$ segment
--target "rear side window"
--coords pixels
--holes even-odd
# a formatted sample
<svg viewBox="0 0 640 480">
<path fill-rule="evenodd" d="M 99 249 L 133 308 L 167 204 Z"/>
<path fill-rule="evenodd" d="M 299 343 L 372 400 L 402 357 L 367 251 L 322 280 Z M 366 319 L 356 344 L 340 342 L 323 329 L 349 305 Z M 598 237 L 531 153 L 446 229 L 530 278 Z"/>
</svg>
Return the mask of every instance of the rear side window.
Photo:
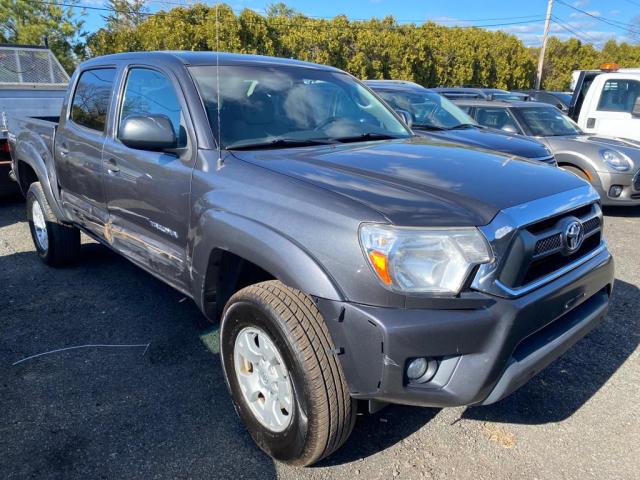
<svg viewBox="0 0 640 480">
<path fill-rule="evenodd" d="M 157 71 L 145 68 L 135 68 L 130 70 L 127 79 L 119 122 L 119 129 L 124 119 L 132 115 L 164 115 L 170 120 L 180 147 L 184 147 L 187 143 L 186 131 L 182 126 L 181 107 L 175 90 L 169 79 Z"/>
<path fill-rule="evenodd" d="M 84 127 L 101 132 L 104 131 L 116 70 L 112 68 L 108 69 L 100 69 L 88 70 L 82 73 L 77 84 L 72 103 L 70 117 L 73 122 Z"/>
<path fill-rule="evenodd" d="M 634 80 L 612 79 L 605 82 L 599 102 L 598 107 L 598 111 L 625 112 L 632 113 L 636 100 L 640 94 L 640 82 Z"/>
</svg>

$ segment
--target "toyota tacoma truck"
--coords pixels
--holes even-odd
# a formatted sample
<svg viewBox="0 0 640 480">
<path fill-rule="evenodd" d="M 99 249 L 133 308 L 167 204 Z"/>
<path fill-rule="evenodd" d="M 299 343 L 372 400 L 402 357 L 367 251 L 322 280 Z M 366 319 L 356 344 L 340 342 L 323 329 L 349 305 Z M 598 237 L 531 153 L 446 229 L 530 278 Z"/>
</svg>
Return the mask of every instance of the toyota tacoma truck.
<svg viewBox="0 0 640 480">
<path fill-rule="evenodd" d="M 58 122 L 10 116 L 10 144 L 16 177 L 27 198 L 27 216 L 37 253 L 47 265 L 62 266 L 77 258 L 81 230 L 193 299 L 208 319 L 220 323 L 220 360 L 235 409 L 259 447 L 277 460 L 298 465 L 310 465 L 341 447 L 353 429 L 358 404 L 373 411 L 389 403 L 437 407 L 493 404 L 517 389 L 591 330 L 606 315 L 613 283 L 613 261 L 603 237 L 603 220 L 597 192 L 577 176 L 542 164 L 413 135 L 399 116 L 357 79 L 335 68 L 285 59 L 206 52 L 143 52 L 100 57 L 82 63 L 72 77 Z"/>
</svg>

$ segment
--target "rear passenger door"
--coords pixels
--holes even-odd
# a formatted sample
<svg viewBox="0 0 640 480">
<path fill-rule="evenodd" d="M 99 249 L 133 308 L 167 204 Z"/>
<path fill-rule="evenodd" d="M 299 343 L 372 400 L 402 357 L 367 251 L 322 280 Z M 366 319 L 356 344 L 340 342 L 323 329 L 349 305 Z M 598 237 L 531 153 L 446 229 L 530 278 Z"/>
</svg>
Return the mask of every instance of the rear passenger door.
<svg viewBox="0 0 640 480">
<path fill-rule="evenodd" d="M 102 151 L 116 72 L 116 68 L 93 68 L 79 73 L 67 113 L 61 120 L 61 124 L 57 132 L 55 144 L 56 172 L 61 189 L 62 201 L 78 222 L 90 230 L 100 233 L 107 219 L 107 212 L 103 181 Z"/>
<path fill-rule="evenodd" d="M 108 236 L 113 246 L 137 263 L 159 275 L 178 289 L 187 284 L 186 252 L 190 206 L 190 180 L 195 157 L 195 147 L 193 139 L 189 138 L 185 103 L 178 85 L 169 74 L 151 67 L 135 66 L 125 72 L 120 98 L 111 132 L 106 141 L 103 152 L 103 161 L 106 172 L 105 185 L 109 216 Z M 118 132 L 124 119 L 132 115 L 149 115 L 160 114 L 169 118 L 178 141 L 178 148 L 169 152 L 149 151 L 127 147 L 118 140 Z"/>
</svg>

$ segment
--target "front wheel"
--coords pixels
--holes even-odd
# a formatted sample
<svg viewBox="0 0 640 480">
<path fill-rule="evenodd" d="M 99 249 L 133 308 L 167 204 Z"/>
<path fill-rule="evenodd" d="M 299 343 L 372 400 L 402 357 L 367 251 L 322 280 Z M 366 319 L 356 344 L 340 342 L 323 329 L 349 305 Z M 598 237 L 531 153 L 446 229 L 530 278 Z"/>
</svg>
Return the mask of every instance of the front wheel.
<svg viewBox="0 0 640 480">
<path fill-rule="evenodd" d="M 236 411 L 259 447 L 277 460 L 294 465 L 309 465 L 331 454 L 344 443 L 352 431 L 356 416 L 356 402 L 351 399 L 339 362 L 332 353 L 333 345 L 323 318 L 312 300 L 302 292 L 287 287 L 278 281 L 268 281 L 244 288 L 231 297 L 224 310 L 220 337 L 221 353 L 225 376 Z"/>
<path fill-rule="evenodd" d="M 32 238 L 38 254 L 43 262 L 52 266 L 62 266 L 70 263 L 77 257 L 80 247 L 80 233 L 77 228 L 59 223 L 47 200 L 40 182 L 31 183 L 26 196 L 27 215 Z"/>
</svg>

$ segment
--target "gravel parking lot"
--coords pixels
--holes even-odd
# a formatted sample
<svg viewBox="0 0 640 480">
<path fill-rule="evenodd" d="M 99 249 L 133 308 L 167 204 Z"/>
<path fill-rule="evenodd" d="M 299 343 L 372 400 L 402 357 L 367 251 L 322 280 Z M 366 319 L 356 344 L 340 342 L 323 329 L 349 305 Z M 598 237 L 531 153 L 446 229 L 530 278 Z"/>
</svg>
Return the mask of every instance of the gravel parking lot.
<svg viewBox="0 0 640 480">
<path fill-rule="evenodd" d="M 102 246 L 87 240 L 83 245 L 81 262 L 71 268 L 53 270 L 43 265 L 34 254 L 22 202 L 3 200 L 0 206 L 0 477 L 4 479 L 45 478 L 57 479 L 132 478 L 285 478 L 355 478 L 500 479 L 504 478 L 577 479 L 638 479 L 640 468 L 640 261 L 639 256 L 640 208 L 607 210 L 606 235 L 617 262 L 616 285 L 611 312 L 603 324 L 535 379 L 506 400 L 489 407 L 441 410 L 391 406 L 375 415 L 360 417 L 350 440 L 340 451 L 313 468 L 301 470 L 274 463 L 257 449 L 235 415 L 224 384 L 217 348 L 217 328 L 204 328 L 201 315 L 192 302 Z M 83 345 L 138 345 L 71 349 L 12 364 L 34 354 Z"/>
</svg>

